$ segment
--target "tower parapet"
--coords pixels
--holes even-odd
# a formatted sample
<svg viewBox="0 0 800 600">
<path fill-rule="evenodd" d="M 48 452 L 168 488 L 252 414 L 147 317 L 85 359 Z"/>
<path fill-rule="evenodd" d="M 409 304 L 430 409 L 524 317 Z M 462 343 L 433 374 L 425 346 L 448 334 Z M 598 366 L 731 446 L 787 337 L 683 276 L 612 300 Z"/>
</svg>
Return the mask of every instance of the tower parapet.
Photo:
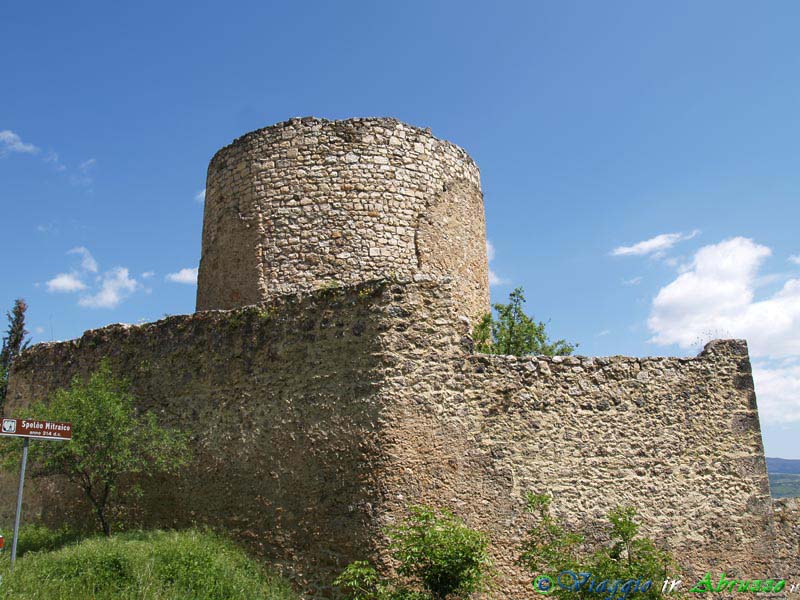
<svg viewBox="0 0 800 600">
<path fill-rule="evenodd" d="M 447 275 L 455 279 L 455 294 L 464 314 L 474 319 L 489 310 L 488 269 L 486 250 L 484 209 L 478 168 L 464 150 L 425 131 L 389 118 L 361 118 L 339 121 L 302 117 L 248 133 L 219 151 L 209 164 L 196 310 L 227 309 L 262 302 L 281 294 L 306 291 L 330 285 L 355 283 L 388 276 Z"/>
</svg>

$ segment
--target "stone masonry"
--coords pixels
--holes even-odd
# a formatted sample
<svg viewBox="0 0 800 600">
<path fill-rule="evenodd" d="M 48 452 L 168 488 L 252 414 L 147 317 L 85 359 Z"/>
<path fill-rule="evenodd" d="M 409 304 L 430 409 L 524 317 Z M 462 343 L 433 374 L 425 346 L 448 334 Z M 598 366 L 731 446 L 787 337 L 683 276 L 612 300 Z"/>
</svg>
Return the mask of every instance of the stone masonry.
<svg viewBox="0 0 800 600">
<path fill-rule="evenodd" d="M 521 537 L 530 523 L 523 500 L 526 490 L 552 493 L 555 510 L 576 529 L 603 539 L 602 515 L 619 503 L 638 507 L 646 533 L 676 553 L 687 581 L 709 570 L 732 577 L 800 579 L 797 534 L 799 516 L 796 501 L 771 502 L 747 346 L 742 340 L 714 341 L 695 358 L 517 357 L 475 354 L 469 333 L 474 319 L 488 307 L 482 204 L 476 168 L 463 151 L 391 119 L 359 119 L 341 123 L 302 118 L 249 134 L 217 154 L 210 168 L 197 308 L 218 308 L 138 326 L 112 325 L 71 341 L 36 345 L 14 362 L 7 405 L 12 413 L 89 373 L 106 357 L 116 372 L 129 378 L 142 409 L 154 410 L 164 422 L 191 432 L 196 461 L 174 481 L 145 481 L 145 501 L 131 517 L 147 526 L 180 527 L 202 522 L 224 530 L 291 577 L 308 598 L 333 597 L 332 580 L 349 561 L 366 558 L 391 569 L 382 528 L 403 518 L 410 503 L 426 503 L 451 509 L 490 536 L 499 575 L 495 598 L 531 598 L 530 578 L 514 565 Z M 64 481 L 52 480 L 26 488 L 26 510 L 49 523 L 86 521 L 88 507 Z"/>
<path fill-rule="evenodd" d="M 202 254 L 199 271 L 197 310 L 228 309 L 259 302 L 287 293 L 384 277 L 411 276 L 415 274 L 452 275 L 458 283 L 466 314 L 475 319 L 489 310 L 488 272 L 483 204 L 478 167 L 461 148 L 432 136 L 429 131 L 411 127 L 393 119 L 356 119 L 334 122 L 311 118 L 295 119 L 247 134 L 216 153 L 208 168 Z"/>
</svg>

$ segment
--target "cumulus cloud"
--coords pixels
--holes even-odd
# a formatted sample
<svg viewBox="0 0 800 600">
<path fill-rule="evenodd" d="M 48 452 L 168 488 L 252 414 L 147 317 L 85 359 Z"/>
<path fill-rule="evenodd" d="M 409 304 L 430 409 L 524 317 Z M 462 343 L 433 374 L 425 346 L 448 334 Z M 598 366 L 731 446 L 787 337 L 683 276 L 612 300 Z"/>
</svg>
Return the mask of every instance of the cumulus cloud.
<svg viewBox="0 0 800 600">
<path fill-rule="evenodd" d="M 643 277 L 639 276 L 630 279 L 624 280 L 622 281 L 623 285 L 628 286 L 635 286 L 640 284 L 643 279 Z"/>
<path fill-rule="evenodd" d="M 747 338 L 754 356 L 784 357 L 800 355 L 800 279 L 788 279 L 774 295 L 755 301 L 755 290 L 759 281 L 758 272 L 764 260 L 771 255 L 771 250 L 746 238 L 739 237 L 703 247 L 696 253 L 692 262 L 675 280 L 660 290 L 654 299 L 648 325 L 653 334 L 652 341 L 661 344 L 676 344 L 689 349 L 705 336 L 706 332 L 725 332 L 730 336 Z"/>
<path fill-rule="evenodd" d="M 46 282 L 47 291 L 53 293 L 70 293 L 84 290 L 87 286 L 82 282 L 77 274 L 73 273 L 60 273 L 53 278 Z"/>
<path fill-rule="evenodd" d="M 183 268 L 177 272 L 166 275 L 166 280 L 170 282 L 193 285 L 197 284 L 198 268 Z"/>
<path fill-rule="evenodd" d="M 489 271 L 489 282 L 490 286 L 499 285 L 507 283 L 508 281 L 498 276 L 491 267 L 490 264 Z M 487 239 L 486 242 L 486 247 L 488 262 L 490 263 L 494 260 L 495 256 L 495 249 L 492 243 Z"/>
<path fill-rule="evenodd" d="M 2 130 L 0 133 L 0 157 L 13 153 L 34 154 L 39 152 L 39 148 L 32 144 L 23 142 L 19 135 L 12 131 L 8 130 Z"/>
<path fill-rule="evenodd" d="M 138 288 L 139 284 L 134 278 L 130 277 L 128 269 L 121 267 L 115 267 L 103 275 L 101 282 L 99 291 L 94 294 L 81 297 L 78 303 L 82 306 L 92 308 L 114 308 L 134 292 Z"/>
<path fill-rule="evenodd" d="M 696 347 L 714 337 L 733 337 L 746 339 L 755 362 L 754 375 L 762 415 L 766 422 L 800 420 L 800 366 L 794 363 L 800 355 L 800 278 L 785 279 L 779 290 L 763 298 L 756 298 L 756 290 L 765 278 L 758 274 L 765 261 L 772 253 L 771 249 L 743 236 L 699 248 L 691 261 L 673 281 L 661 288 L 652 303 L 648 326 L 653 335 L 651 341 L 660 344 L 676 344 L 685 349 Z"/>
<path fill-rule="evenodd" d="M 89 308 L 114 308 L 140 288 L 140 284 L 135 278 L 131 277 L 128 269 L 123 267 L 116 267 L 100 275 L 98 263 L 86 247 L 80 246 L 68 250 L 67 255 L 76 255 L 80 257 L 80 266 L 68 273 L 60 273 L 46 283 L 47 291 L 52 292 L 83 292 L 78 301 L 78 305 Z M 147 272 L 142 276 L 146 278 Z"/>
<path fill-rule="evenodd" d="M 791 255 L 788 260 L 793 263 L 797 265 L 800 265 L 800 255 Z"/>
<path fill-rule="evenodd" d="M 766 423 L 777 423 L 796 422 L 800 421 L 800 365 L 780 367 L 774 367 L 764 363 L 758 363 L 754 365 L 753 372 L 756 388 L 760 416 Z"/>
<path fill-rule="evenodd" d="M 92 273 L 96 273 L 98 270 L 98 264 L 88 249 L 82 246 L 76 247 L 68 251 L 68 254 L 78 254 L 81 258 L 81 268 L 86 271 Z"/>
<path fill-rule="evenodd" d="M 638 256 L 651 255 L 657 257 L 661 257 L 678 242 L 691 239 L 695 237 L 700 233 L 698 229 L 687 234 L 679 233 L 671 233 L 661 234 L 646 240 L 641 241 L 629 246 L 619 246 L 611 251 L 611 256 Z"/>
<path fill-rule="evenodd" d="M 201 191 L 197 192 L 195 196 L 195 200 L 200 203 L 202 203 L 205 201 L 206 189 L 207 188 L 203 188 Z"/>
</svg>

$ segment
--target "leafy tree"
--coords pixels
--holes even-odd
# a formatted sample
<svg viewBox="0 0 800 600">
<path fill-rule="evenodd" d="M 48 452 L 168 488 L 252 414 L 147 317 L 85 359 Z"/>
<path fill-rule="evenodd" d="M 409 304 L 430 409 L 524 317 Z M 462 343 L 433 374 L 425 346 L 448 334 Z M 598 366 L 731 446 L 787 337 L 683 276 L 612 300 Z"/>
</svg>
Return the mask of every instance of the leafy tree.
<svg viewBox="0 0 800 600">
<path fill-rule="evenodd" d="M 12 361 L 30 344 L 26 337 L 28 333 L 25 329 L 25 313 L 27 309 L 27 303 L 22 299 L 17 299 L 11 312 L 7 313 L 9 323 L 7 336 L 3 338 L 2 349 L 0 353 L 0 414 L 3 414 L 8 386 L 8 377 Z"/>
<path fill-rule="evenodd" d="M 525 302 L 523 289 L 519 287 L 510 293 L 508 304 L 497 303 L 493 305 L 496 316 L 488 312 L 475 327 L 473 333 L 477 351 L 482 353 L 512 355 L 570 355 L 579 344 L 571 344 L 562 339 L 551 341 L 544 322 L 537 322 L 524 313 L 523 306 Z"/>
<path fill-rule="evenodd" d="M 583 536 L 567 532 L 562 523 L 551 515 L 549 509 L 551 500 L 549 496 L 529 493 L 527 497 L 528 511 L 538 516 L 538 522 L 528 531 L 523 543 L 519 563 L 536 576 L 544 574 L 552 578 L 551 593 L 563 598 L 577 596 L 595 600 L 599 597 L 622 599 L 635 592 L 637 598 L 657 599 L 661 597 L 662 584 L 666 577 L 677 571 L 677 565 L 669 553 L 660 549 L 649 539 L 638 536 L 639 526 L 635 519 L 636 511 L 630 507 L 617 507 L 608 513 L 611 543 L 582 555 L 579 551 L 585 543 Z M 561 580 L 565 587 L 558 585 L 558 574 L 568 570 L 578 576 L 574 581 L 569 575 Z M 590 578 L 582 577 L 580 573 L 591 574 Z M 647 581 L 653 582 L 649 587 L 645 585 Z"/>
<path fill-rule="evenodd" d="M 410 509 L 411 514 L 404 523 L 387 530 L 392 556 L 400 563 L 396 573 L 412 583 L 408 584 L 382 578 L 368 562 L 362 561 L 351 563 L 334 583 L 344 589 L 346 598 L 350 600 L 443 600 L 447 598 L 468 598 L 472 593 L 487 590 L 492 574 L 491 562 L 487 552 L 488 538 L 485 534 L 471 529 L 460 519 L 448 511 L 437 513 L 434 509 L 424 506 L 415 506 Z"/>
<path fill-rule="evenodd" d="M 109 537 L 111 530 L 111 513 L 120 501 L 119 488 L 121 479 L 133 476 L 174 472 L 188 461 L 189 455 L 186 436 L 179 432 L 161 427 L 153 413 L 139 414 L 126 382 L 115 378 L 108 363 L 105 359 L 96 371 L 85 382 L 76 376 L 68 389 L 59 390 L 47 403 L 34 403 L 25 412 L 26 417 L 44 420 L 72 422 L 73 438 L 68 442 L 44 442 L 31 445 L 29 451 L 29 473 L 34 477 L 61 475 L 80 487 L 91 504 L 104 534 Z M 0 448 L 8 463 L 14 464 L 17 454 L 16 445 L 6 444 Z M 140 492 L 138 485 L 134 484 L 131 491 Z"/>
</svg>

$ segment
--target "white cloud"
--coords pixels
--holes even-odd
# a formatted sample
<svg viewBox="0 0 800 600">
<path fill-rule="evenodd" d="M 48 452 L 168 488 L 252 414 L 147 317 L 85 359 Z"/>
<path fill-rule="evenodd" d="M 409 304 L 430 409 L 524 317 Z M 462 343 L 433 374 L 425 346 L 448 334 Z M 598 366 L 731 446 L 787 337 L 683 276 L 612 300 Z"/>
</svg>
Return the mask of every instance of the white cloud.
<svg viewBox="0 0 800 600">
<path fill-rule="evenodd" d="M 78 186 L 91 187 L 94 182 L 92 172 L 97 163 L 96 158 L 91 158 L 84 161 L 78 165 L 78 172 L 70 174 L 70 182 L 74 185 Z"/>
<path fill-rule="evenodd" d="M 490 286 L 501 285 L 509 282 L 508 281 L 500 277 L 494 272 L 490 266 L 488 275 L 489 277 L 489 282 Z M 487 239 L 486 242 L 486 249 L 488 262 L 490 263 L 494 260 L 495 256 L 495 249 L 492 243 Z"/>
<path fill-rule="evenodd" d="M 488 272 L 490 286 L 501 285 L 507 283 L 507 280 L 499 277 L 493 270 L 489 269 L 489 274 Z"/>
<path fill-rule="evenodd" d="M 86 289 L 86 286 L 75 273 L 62 273 L 57 275 L 52 279 L 46 282 L 47 291 L 53 293 L 70 293 L 80 291 Z"/>
<path fill-rule="evenodd" d="M 797 265 L 800 265 L 800 255 L 791 255 L 788 260 L 793 263 Z"/>
<path fill-rule="evenodd" d="M 778 292 L 757 300 L 754 292 L 765 278 L 758 273 L 772 250 L 747 238 L 737 237 L 703 247 L 696 252 L 692 261 L 672 282 L 662 288 L 653 300 L 648 326 L 653 334 L 651 341 L 660 344 L 676 344 L 686 349 L 698 346 L 714 337 L 746 338 L 755 363 L 754 374 L 761 415 L 766 422 L 800 421 L 800 366 L 796 363 L 800 355 L 800 278 L 787 278 Z"/>
<path fill-rule="evenodd" d="M 603 337 L 608 335 L 612 332 L 608 328 L 597 333 L 597 337 Z"/>
<path fill-rule="evenodd" d="M 764 260 L 771 255 L 771 250 L 746 238 L 739 237 L 703 247 L 696 253 L 692 262 L 673 282 L 662 288 L 654 299 L 648 325 L 653 334 L 652 341 L 661 344 L 676 344 L 688 349 L 712 334 L 723 333 L 730 336 L 747 338 L 754 357 L 780 357 L 800 355 L 800 279 L 788 279 L 779 291 L 764 300 L 754 300 L 755 289 L 759 281 L 758 272 Z"/>
<path fill-rule="evenodd" d="M 87 248 L 80 246 L 70 249 L 67 254 L 74 254 L 80 256 L 81 260 L 80 270 L 59 274 L 45 284 L 49 292 L 84 292 L 77 302 L 80 306 L 92 308 L 114 308 L 142 286 L 135 278 L 131 277 L 127 268 L 121 267 L 116 267 L 98 276 L 99 265 Z"/>
<path fill-rule="evenodd" d="M 774 367 L 761 363 L 756 363 L 753 370 L 759 410 L 759 415 L 766 423 L 783 423 L 800 421 L 800 364 L 787 367 Z"/>
<path fill-rule="evenodd" d="M 76 247 L 68 251 L 68 254 L 75 254 L 80 255 L 82 259 L 81 264 L 81 268 L 85 271 L 93 273 L 98 273 L 98 264 L 88 249 L 82 246 Z"/>
<path fill-rule="evenodd" d="M 0 157 L 4 156 L 10 153 L 14 153 L 34 154 L 38 152 L 39 148 L 32 144 L 23 142 L 19 135 L 9 130 L 2 130 L 0 133 Z"/>
<path fill-rule="evenodd" d="M 692 239 L 700 233 L 699 230 L 695 230 L 688 234 L 678 233 L 673 233 L 661 234 L 649 239 L 638 242 L 630 246 L 620 246 L 611 251 L 611 255 L 616 256 L 633 256 L 652 255 L 658 257 L 663 256 L 665 252 L 681 241 Z"/>
<path fill-rule="evenodd" d="M 166 276 L 166 280 L 172 282 L 193 285 L 197 284 L 198 268 L 184 268 L 175 273 L 171 273 Z"/>
<path fill-rule="evenodd" d="M 203 188 L 202 190 L 198 192 L 195 196 L 195 200 L 198 202 L 202 203 L 205 201 L 206 189 L 207 188 Z"/>
<path fill-rule="evenodd" d="M 62 172 L 66 170 L 66 166 L 61 163 L 58 155 L 55 151 L 50 151 L 43 159 L 45 163 L 51 163 L 57 171 Z"/>
<path fill-rule="evenodd" d="M 40 335 L 44 333 L 45 331 L 44 327 L 38 326 L 34 328 L 34 331 L 35 333 Z"/>
<path fill-rule="evenodd" d="M 622 280 L 623 285 L 628 286 L 634 286 L 640 284 L 643 279 L 643 277 L 639 276 L 623 281 Z"/>
<path fill-rule="evenodd" d="M 143 279 L 147 279 L 151 278 L 155 275 L 154 271 L 146 271 L 141 274 L 141 276 Z"/>
<path fill-rule="evenodd" d="M 130 277 L 128 269 L 121 267 L 115 267 L 103 275 L 101 286 L 98 292 L 92 295 L 82 297 L 79 301 L 80 306 L 92 308 L 114 308 L 135 291 L 139 285 L 137 281 Z"/>
</svg>

